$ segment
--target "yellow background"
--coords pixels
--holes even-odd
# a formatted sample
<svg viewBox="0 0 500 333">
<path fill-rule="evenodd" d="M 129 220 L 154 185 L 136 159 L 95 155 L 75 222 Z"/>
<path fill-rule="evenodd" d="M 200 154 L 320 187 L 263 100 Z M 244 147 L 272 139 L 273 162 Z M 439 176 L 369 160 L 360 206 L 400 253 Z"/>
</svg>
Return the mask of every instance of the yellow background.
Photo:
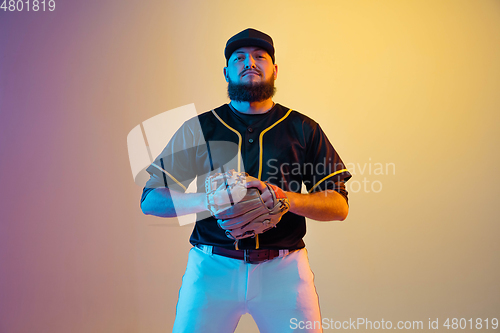
<svg viewBox="0 0 500 333">
<path fill-rule="evenodd" d="M 0 332 L 65 332 L 81 333 L 166 332 L 172 328 L 178 291 L 190 246 L 188 240 L 192 226 L 176 227 L 159 218 L 143 216 L 138 205 L 142 189 L 133 182 L 125 140 L 129 131 L 141 122 L 167 110 L 192 103 L 200 113 L 227 102 L 223 50 L 228 38 L 249 26 L 270 34 L 275 42 L 278 72 L 276 101 L 306 114 L 320 123 L 344 161 L 354 166 L 352 183 L 383 184 L 379 192 L 350 189 L 350 213 L 347 221 L 327 223 L 309 221 L 306 241 L 320 299 L 322 316 L 339 320 L 362 318 L 391 321 L 422 320 L 426 329 L 430 319 L 500 317 L 499 173 L 500 67 L 500 2 L 496 0 L 376 1 L 276 1 L 254 2 L 214 1 L 86 1 L 77 3 L 58 1 L 54 12 L 0 12 L 0 140 L 1 155 L 0 250 Z M 254 322 L 245 316 L 236 332 L 256 332 Z M 386 174 L 375 174 L 376 163 L 395 165 Z"/>
</svg>

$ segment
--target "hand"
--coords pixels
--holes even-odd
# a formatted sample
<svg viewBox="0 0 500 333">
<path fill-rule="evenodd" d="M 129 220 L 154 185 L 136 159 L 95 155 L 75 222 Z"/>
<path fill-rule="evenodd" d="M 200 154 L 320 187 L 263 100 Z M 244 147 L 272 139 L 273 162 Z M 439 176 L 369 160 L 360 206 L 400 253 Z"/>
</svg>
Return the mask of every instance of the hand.
<svg viewBox="0 0 500 333">
<path fill-rule="evenodd" d="M 274 205 L 272 194 L 270 193 L 269 189 L 264 182 L 261 181 L 256 178 L 251 176 L 247 176 L 246 181 L 246 187 L 248 188 L 252 188 L 250 187 L 256 188 L 260 191 L 262 199 L 267 207 L 271 209 Z"/>
<path fill-rule="evenodd" d="M 234 170 L 221 175 L 216 175 L 215 178 L 207 178 L 206 186 L 207 192 L 207 206 L 220 227 L 225 230 L 226 235 L 233 240 L 237 240 L 255 236 L 274 228 L 281 219 L 282 215 L 286 213 L 290 208 L 290 204 L 287 196 L 278 186 L 263 182 L 253 177 L 250 177 L 243 173 L 234 173 Z M 222 208 L 212 202 L 220 199 L 218 196 L 214 197 L 215 190 L 223 192 L 219 184 L 224 179 L 228 179 L 238 185 L 242 188 L 242 192 L 246 192 L 242 200 L 226 208 Z"/>
</svg>

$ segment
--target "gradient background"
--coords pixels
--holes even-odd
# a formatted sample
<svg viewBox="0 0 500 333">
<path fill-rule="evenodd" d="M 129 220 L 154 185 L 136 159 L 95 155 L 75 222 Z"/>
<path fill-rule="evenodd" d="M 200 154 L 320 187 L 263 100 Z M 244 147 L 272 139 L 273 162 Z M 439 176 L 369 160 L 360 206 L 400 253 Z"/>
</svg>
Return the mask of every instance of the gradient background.
<svg viewBox="0 0 500 333">
<path fill-rule="evenodd" d="M 309 222 L 306 240 L 324 317 L 339 320 L 362 317 L 374 321 L 422 320 L 426 326 L 429 319 L 500 317 L 499 171 L 500 113 L 500 0 L 438 1 L 298 1 L 238 2 L 228 1 L 56 1 L 56 12 L 0 12 L 0 332 L 75 333 L 170 332 L 178 293 L 190 246 L 188 240 L 192 225 L 177 228 L 174 223 L 141 214 L 139 204 L 141 189 L 133 182 L 125 140 L 129 131 L 144 120 L 176 107 L 194 103 L 199 113 L 227 102 L 222 68 L 225 64 L 223 49 L 228 38 L 249 26 L 269 33 L 275 39 L 278 73 L 276 101 L 307 114 L 321 124 L 345 162 L 355 164 L 353 181 L 382 182 L 381 192 L 351 191 L 349 219 L 341 223 Z M 361 167 L 394 162 L 395 173 L 376 175 Z M 236 332 L 256 332 L 255 323 L 245 315 Z"/>
</svg>

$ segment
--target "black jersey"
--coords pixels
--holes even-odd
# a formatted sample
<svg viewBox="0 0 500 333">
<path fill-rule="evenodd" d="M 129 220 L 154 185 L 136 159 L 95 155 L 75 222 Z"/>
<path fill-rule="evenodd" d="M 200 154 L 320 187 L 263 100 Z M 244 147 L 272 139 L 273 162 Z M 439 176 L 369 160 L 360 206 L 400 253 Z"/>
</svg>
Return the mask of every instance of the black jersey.
<svg viewBox="0 0 500 333">
<path fill-rule="evenodd" d="M 301 193 L 303 183 L 310 193 L 327 190 L 336 190 L 347 199 L 347 193 L 343 185 L 351 176 L 339 156 L 318 124 L 307 116 L 277 104 L 264 115 L 249 115 L 241 114 L 226 104 L 220 107 L 186 121 L 174 135 L 168 145 L 147 170 L 152 175 L 144 189 L 142 199 L 154 188 L 167 187 L 173 190 L 184 192 L 191 182 L 197 177 L 197 192 L 205 192 L 205 179 L 208 174 L 233 169 L 246 172 L 252 176 L 275 185 L 286 191 Z M 287 211 L 275 228 L 259 235 L 259 249 L 299 249 L 305 246 L 302 239 L 306 232 L 305 218 Z M 197 220 L 190 241 L 194 245 L 201 244 L 218 246 L 230 249 L 234 248 L 234 241 L 228 238 L 208 212 L 198 213 Z M 256 238 L 247 238 L 239 241 L 238 245 L 239 249 L 256 249 Z"/>
</svg>

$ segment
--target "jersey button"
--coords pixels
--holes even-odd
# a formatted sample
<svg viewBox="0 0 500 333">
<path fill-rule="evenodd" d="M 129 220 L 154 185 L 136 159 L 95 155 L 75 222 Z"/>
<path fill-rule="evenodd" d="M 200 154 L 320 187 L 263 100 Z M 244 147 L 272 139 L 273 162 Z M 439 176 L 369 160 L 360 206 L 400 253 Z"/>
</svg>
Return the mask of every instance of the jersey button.
<svg viewBox="0 0 500 333">
<path fill-rule="evenodd" d="M 253 128 L 249 127 L 248 130 L 251 134 L 253 132 Z"/>
<path fill-rule="evenodd" d="M 253 139 L 249 139 L 248 141 L 249 143 L 253 143 L 255 141 Z"/>
</svg>

